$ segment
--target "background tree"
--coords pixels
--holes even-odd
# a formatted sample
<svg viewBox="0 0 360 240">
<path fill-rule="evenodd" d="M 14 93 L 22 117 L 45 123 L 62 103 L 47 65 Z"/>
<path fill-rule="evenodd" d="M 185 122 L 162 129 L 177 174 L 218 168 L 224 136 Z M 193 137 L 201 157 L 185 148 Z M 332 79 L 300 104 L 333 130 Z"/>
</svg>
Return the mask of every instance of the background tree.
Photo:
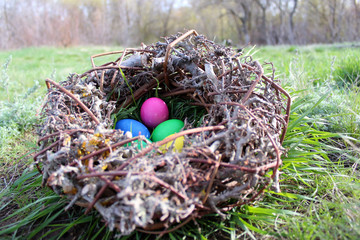
<svg viewBox="0 0 360 240">
<path fill-rule="evenodd" d="M 261 17 L 260 32 L 261 33 L 259 37 L 258 35 L 258 40 L 260 44 L 269 44 L 271 43 L 268 37 L 267 23 L 266 12 L 270 5 L 270 1 L 268 0 L 255 0 L 256 3 L 261 10 Z"/>
<path fill-rule="evenodd" d="M 331 0 L 327 1 L 315 0 L 192 0 L 185 1 L 181 0 L 55 0 L 0 0 L 0 49 L 45 45 L 67 46 L 79 44 L 115 44 L 125 46 L 138 46 L 141 42 L 148 43 L 159 40 L 159 36 L 163 36 L 190 29 L 194 29 L 212 39 L 219 42 L 230 39 L 236 44 L 242 45 L 251 44 L 292 44 L 331 43 L 345 41 L 360 41 L 360 0 Z"/>
</svg>

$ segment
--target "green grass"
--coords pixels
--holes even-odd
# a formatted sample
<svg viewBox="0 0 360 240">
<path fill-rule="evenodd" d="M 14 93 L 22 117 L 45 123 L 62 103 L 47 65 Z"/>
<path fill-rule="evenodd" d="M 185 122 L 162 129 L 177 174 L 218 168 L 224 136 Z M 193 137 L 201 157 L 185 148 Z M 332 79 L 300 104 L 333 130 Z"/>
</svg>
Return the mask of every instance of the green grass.
<svg viewBox="0 0 360 240">
<path fill-rule="evenodd" d="M 298 90 L 307 88 L 309 83 L 313 83 L 315 85 L 320 84 L 329 79 L 329 77 L 332 72 L 331 67 L 334 70 L 338 68 L 346 68 L 344 63 L 351 61 L 347 60 L 360 55 L 360 48 L 355 48 L 350 44 L 343 44 L 341 45 L 320 45 L 298 46 L 266 46 L 259 49 L 254 56 L 264 61 L 273 62 L 276 69 L 281 79 L 285 79 L 285 84 L 287 85 L 296 86 Z M 294 81 L 288 77 L 294 74 L 294 69 L 297 73 L 302 72 L 303 82 Z M 357 61 L 352 61 L 351 66 L 358 62 L 359 57 L 357 57 Z M 286 79 L 291 80 L 289 83 Z M 298 85 L 300 84 L 306 84 L 304 85 Z"/>
<path fill-rule="evenodd" d="M 35 81 L 39 82 L 41 86 L 41 95 L 45 90 L 44 80 L 47 78 L 51 78 L 56 81 L 64 80 L 72 72 L 82 73 L 91 68 L 90 56 L 105 52 L 122 50 L 118 47 L 93 46 L 91 47 L 80 47 L 60 48 L 50 47 L 32 48 L 4 51 L 0 51 L 0 64 L 3 65 L 10 56 L 11 60 L 7 73 L 10 79 L 8 89 L 11 99 L 16 94 L 24 93 L 29 88 L 33 86 Z M 106 62 L 109 57 L 104 57 L 100 58 L 96 58 L 95 62 L 98 66 Z M 3 88 L 0 88 L 0 100 L 8 99 Z M 112 55 L 112 59 L 114 59 L 114 55 Z"/>
<path fill-rule="evenodd" d="M 87 70 L 91 67 L 90 56 L 100 53 L 119 50 L 119 47 L 113 47 L 97 46 L 92 47 L 57 48 L 51 47 L 32 48 L 4 51 L 0 51 L 0 171 L 7 179 L 11 179 L 8 173 L 16 169 L 17 175 L 22 168 L 17 167 L 16 164 L 23 161 L 22 155 L 34 152 L 36 137 L 34 127 L 38 121 L 38 114 L 41 110 L 41 104 L 46 93 L 45 78 L 51 78 L 56 81 L 65 80 L 70 73 L 76 72 L 81 73 Z M 95 63 L 99 65 L 107 61 L 108 57 L 96 59 Z"/>
<path fill-rule="evenodd" d="M 360 239 L 360 201 L 359 146 L 360 100 L 359 89 L 356 85 L 348 86 L 339 84 L 338 79 L 345 79 L 341 72 L 352 72 L 338 69 L 357 69 L 357 62 L 353 59 L 360 54 L 360 49 L 331 45 L 266 47 L 251 51 L 256 51 L 254 58 L 264 61 L 272 61 L 277 69 L 278 78 L 283 79 L 283 85 L 291 94 L 293 101 L 289 128 L 283 145 L 287 150 L 283 157 L 280 180 L 281 193 L 276 193 L 268 188 L 260 201 L 231 210 L 224 222 L 215 213 L 190 223 L 170 234 L 163 235 L 165 239 L 254 239 Z M 50 77 L 57 81 L 65 79 L 68 74 L 74 72 L 80 73 L 90 68 L 89 56 L 95 54 L 120 48 L 92 47 L 52 48 L 42 47 L 0 52 L 0 62 L 3 72 L 0 84 L 0 163 L 7 182 L 1 183 L 0 198 L 0 239 L 67 239 L 73 234 L 79 239 L 114 239 L 117 233 L 108 231 L 95 211 L 83 216 L 84 209 L 76 206 L 64 212 L 68 202 L 55 194 L 47 188 L 40 188 L 41 176 L 34 170 L 28 169 L 21 174 L 24 168 L 29 168 L 31 154 L 35 151 L 36 136 L 33 131 L 37 120 L 36 114 L 45 90 L 43 79 Z M 154 237 L 135 231 L 132 235 L 119 239 L 152 239 Z"/>
<path fill-rule="evenodd" d="M 339 86 L 344 87 L 360 86 L 360 56 L 355 52 L 350 52 L 350 53 L 341 58 L 340 57 L 340 62 L 339 66 L 337 66 L 334 73 L 336 82 Z"/>
<path fill-rule="evenodd" d="M 330 92 L 331 94 L 320 106 L 310 113 L 313 116 L 319 117 L 327 120 L 331 123 L 323 127 L 323 130 L 334 132 L 360 133 L 360 99 L 359 88 L 356 84 L 358 80 L 360 72 L 360 63 L 359 61 L 360 49 L 352 47 L 352 44 L 345 44 L 341 45 L 320 45 L 298 46 L 274 46 L 253 50 L 255 58 L 259 58 L 262 62 L 273 62 L 278 78 L 283 80 L 281 85 L 294 91 L 303 91 L 296 96 L 307 97 L 306 102 L 301 105 L 304 111 L 316 101 L 317 101 L 324 92 Z"/>
</svg>

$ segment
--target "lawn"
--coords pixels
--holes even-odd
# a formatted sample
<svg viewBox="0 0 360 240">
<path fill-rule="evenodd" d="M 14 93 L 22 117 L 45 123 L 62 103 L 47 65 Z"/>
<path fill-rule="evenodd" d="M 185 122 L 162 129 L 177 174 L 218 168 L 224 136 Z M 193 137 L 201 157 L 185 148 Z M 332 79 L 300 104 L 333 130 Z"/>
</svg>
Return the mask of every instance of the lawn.
<svg viewBox="0 0 360 240">
<path fill-rule="evenodd" d="M 172 233 L 165 235 L 164 239 L 238 239 L 360 239 L 360 180 L 359 168 L 360 100 L 358 78 L 360 74 L 360 49 L 349 44 L 335 45 L 285 46 L 257 47 L 243 50 L 249 52 L 261 62 L 272 62 L 283 87 L 289 91 L 293 100 L 289 128 L 284 143 L 287 152 L 283 157 L 280 185 L 282 192 L 278 193 L 267 190 L 262 198 L 250 205 L 246 205 L 229 212 L 227 218 L 224 222 L 215 214 L 190 223 Z M 70 72 L 81 73 L 90 68 L 90 56 L 99 53 L 121 49 L 119 47 L 90 46 L 86 47 L 56 48 L 49 47 L 31 48 L 0 52 L 1 73 L 0 78 L 0 170 L 2 178 L 0 184 L 0 239 L 67 239 L 74 235 L 79 239 L 113 239 L 117 233 L 109 232 L 94 212 L 83 216 L 84 209 L 77 207 L 64 211 L 67 201 L 54 194 L 47 188 L 41 188 L 41 177 L 31 166 L 32 156 L 36 150 L 36 137 L 35 128 L 45 91 L 44 79 L 51 78 L 56 81 L 64 80 Z M 152 239 L 151 235 L 134 232 L 129 239 Z"/>
</svg>

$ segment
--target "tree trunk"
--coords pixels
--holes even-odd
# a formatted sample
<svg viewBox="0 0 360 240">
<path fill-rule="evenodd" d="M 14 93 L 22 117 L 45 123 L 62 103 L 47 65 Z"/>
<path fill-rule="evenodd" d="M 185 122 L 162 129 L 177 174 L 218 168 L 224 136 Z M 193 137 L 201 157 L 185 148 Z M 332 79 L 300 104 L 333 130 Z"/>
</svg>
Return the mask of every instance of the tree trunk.
<svg viewBox="0 0 360 240">
<path fill-rule="evenodd" d="M 294 5 L 289 15 L 289 21 L 290 27 L 289 40 L 291 44 L 294 44 L 295 40 L 294 31 L 294 15 L 297 7 L 298 1 L 299 0 L 294 0 Z"/>
<path fill-rule="evenodd" d="M 175 0 L 171 0 L 169 4 L 169 8 L 167 12 L 164 20 L 163 21 L 163 30 L 162 32 L 164 37 L 168 35 L 168 29 L 170 17 L 172 13 L 173 8 Z"/>
<path fill-rule="evenodd" d="M 233 9 L 229 9 L 229 11 L 234 20 L 235 24 L 238 34 L 240 40 L 243 39 L 245 45 L 246 44 L 250 43 L 250 36 L 247 27 L 247 18 L 241 17 L 237 15 Z"/>
<path fill-rule="evenodd" d="M 261 21 L 260 34 L 261 34 L 259 37 L 259 43 L 264 44 L 270 45 L 270 40 L 267 35 L 268 35 L 267 25 L 266 18 L 266 11 L 269 5 L 269 1 L 267 0 L 266 1 L 264 4 L 259 1 L 261 0 L 256 0 L 255 2 L 257 3 L 261 10 Z"/>
<path fill-rule="evenodd" d="M 357 1 L 358 0 L 353 0 L 353 3 L 355 11 L 355 18 L 354 16 L 355 24 L 355 34 L 353 35 L 357 36 L 360 31 L 360 14 L 359 7 Z M 359 40 L 359 37 L 355 37 L 355 40 Z"/>
<path fill-rule="evenodd" d="M 6 36 L 6 39 L 3 44 L 6 45 L 7 45 L 7 42 L 10 42 L 11 36 L 13 35 L 12 28 L 10 25 L 10 22 L 8 16 L 7 5 L 7 1 L 4 1 L 3 6 L 4 19 L 5 23 L 6 32 L 1 34 L 3 34 L 3 36 Z"/>
<path fill-rule="evenodd" d="M 245 44 L 250 44 L 251 40 L 250 31 L 251 33 L 252 27 L 251 16 L 251 12 L 247 3 L 242 2 L 241 5 L 244 11 L 244 16 L 242 19 L 244 35 L 245 40 Z"/>
</svg>

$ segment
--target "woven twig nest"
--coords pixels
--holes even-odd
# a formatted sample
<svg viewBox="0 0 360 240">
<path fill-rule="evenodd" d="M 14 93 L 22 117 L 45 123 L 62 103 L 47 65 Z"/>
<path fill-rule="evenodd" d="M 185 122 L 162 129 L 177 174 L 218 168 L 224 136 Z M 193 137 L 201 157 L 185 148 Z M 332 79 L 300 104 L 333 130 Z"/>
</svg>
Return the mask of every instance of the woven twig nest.
<svg viewBox="0 0 360 240">
<path fill-rule="evenodd" d="M 248 56 L 244 57 L 230 48 L 218 45 L 193 31 L 165 38 L 165 42 L 160 42 L 140 48 L 96 55 L 91 58 L 93 67 L 83 74 L 71 74 L 67 80 L 60 83 L 47 79 L 48 92 L 42 113 L 42 123 L 38 130 L 40 150 L 34 158 L 39 171 L 43 174 L 43 182 L 60 195 L 64 195 L 71 200 L 67 208 L 75 204 L 86 207 L 88 211 L 93 208 L 98 211 L 111 229 L 117 228 L 122 234 L 128 234 L 137 229 L 149 232 L 155 229 L 169 230 L 175 224 L 183 224 L 194 218 L 213 212 L 219 213 L 255 200 L 274 179 L 276 184 L 277 169 L 281 163 L 282 143 L 288 122 L 290 103 L 290 97 L 274 80 L 272 64 L 268 64 L 270 76 L 265 76 L 262 65 Z M 128 133 L 113 129 L 114 123 L 123 116 L 131 117 L 138 109 L 141 102 L 151 96 L 158 96 L 167 102 L 172 101 L 189 110 L 182 120 L 186 122 L 183 130 L 159 142 L 149 143 L 141 148 L 135 140 L 148 141 L 142 136 L 133 137 Z M 159 150 L 159 146 L 174 140 L 180 136 L 185 137 L 182 151 Z M 114 61 L 95 67 L 94 58 L 117 53 L 119 57 Z M 183 109 L 171 109 L 172 115 L 178 118 Z"/>
</svg>

